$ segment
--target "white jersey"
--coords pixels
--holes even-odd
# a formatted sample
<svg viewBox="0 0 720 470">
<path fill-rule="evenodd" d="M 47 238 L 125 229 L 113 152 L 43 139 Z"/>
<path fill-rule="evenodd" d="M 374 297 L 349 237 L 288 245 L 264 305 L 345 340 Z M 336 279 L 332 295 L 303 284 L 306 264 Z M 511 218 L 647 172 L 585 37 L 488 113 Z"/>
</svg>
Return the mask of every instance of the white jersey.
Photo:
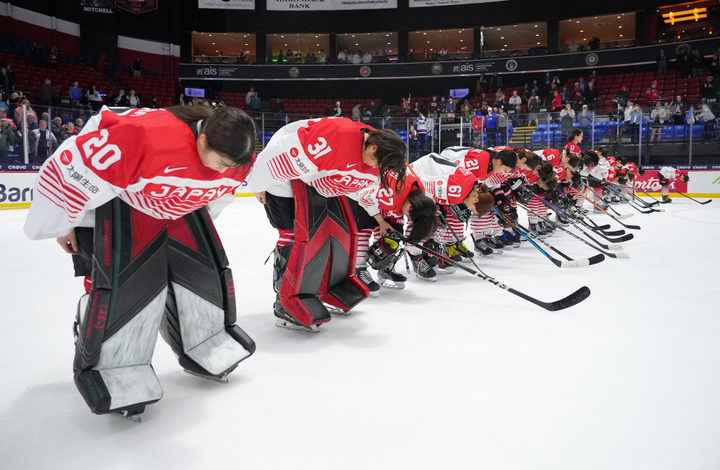
<svg viewBox="0 0 720 470">
<path fill-rule="evenodd" d="M 609 173 L 610 165 L 606 158 L 602 157 L 604 158 L 600 158 L 598 164 L 593 167 L 589 174 L 591 176 L 599 180 L 607 180 Z"/>
<path fill-rule="evenodd" d="M 660 174 L 664 177 L 669 180 L 674 180 L 677 176 L 677 171 L 675 168 L 671 167 L 664 167 L 660 169 L 659 174 Z"/>
</svg>

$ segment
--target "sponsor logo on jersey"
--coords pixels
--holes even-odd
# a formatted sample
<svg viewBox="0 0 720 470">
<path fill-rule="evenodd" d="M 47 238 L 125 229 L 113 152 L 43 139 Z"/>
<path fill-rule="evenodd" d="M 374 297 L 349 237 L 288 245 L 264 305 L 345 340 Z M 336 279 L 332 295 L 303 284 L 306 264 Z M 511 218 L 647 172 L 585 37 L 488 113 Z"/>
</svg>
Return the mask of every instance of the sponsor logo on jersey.
<svg viewBox="0 0 720 470">
<path fill-rule="evenodd" d="M 217 188 L 193 188 L 151 183 L 145 186 L 143 193 L 147 196 L 153 198 L 171 199 L 174 198 L 186 202 L 197 202 L 205 200 L 210 201 L 230 193 L 234 187 L 228 186 L 221 186 Z"/>
<path fill-rule="evenodd" d="M 69 165 L 71 163 L 72 159 L 72 153 L 68 150 L 66 150 L 61 153 L 60 158 L 61 162 L 65 165 Z"/>
<path fill-rule="evenodd" d="M 187 167 L 180 167 L 172 168 L 169 166 L 168 166 L 164 169 L 164 173 L 169 173 L 180 170 L 187 169 Z"/>
</svg>

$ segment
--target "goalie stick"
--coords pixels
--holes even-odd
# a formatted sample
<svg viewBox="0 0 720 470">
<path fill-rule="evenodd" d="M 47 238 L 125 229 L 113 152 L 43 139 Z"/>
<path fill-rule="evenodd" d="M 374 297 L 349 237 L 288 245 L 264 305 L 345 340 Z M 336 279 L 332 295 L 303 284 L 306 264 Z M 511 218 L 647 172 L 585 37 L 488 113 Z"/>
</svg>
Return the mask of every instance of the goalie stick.
<svg viewBox="0 0 720 470">
<path fill-rule="evenodd" d="M 410 242 L 405 237 L 401 237 L 406 244 L 414 246 L 423 251 L 442 260 L 446 263 L 451 264 L 464 271 L 470 274 L 494 285 L 542 308 L 549 311 L 560 311 L 574 306 L 580 303 L 589 297 L 591 293 L 590 289 L 586 285 L 580 288 L 571 294 L 564 298 L 553 302 L 544 302 L 508 286 L 489 276 L 474 270 L 441 254 L 427 248 L 418 243 Z"/>
</svg>

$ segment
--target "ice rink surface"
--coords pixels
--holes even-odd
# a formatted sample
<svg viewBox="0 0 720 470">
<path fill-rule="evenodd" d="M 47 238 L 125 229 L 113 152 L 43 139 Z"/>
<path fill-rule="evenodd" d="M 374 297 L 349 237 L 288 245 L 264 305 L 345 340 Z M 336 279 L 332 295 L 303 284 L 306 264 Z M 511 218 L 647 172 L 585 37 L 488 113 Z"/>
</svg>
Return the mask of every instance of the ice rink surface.
<svg viewBox="0 0 720 470">
<path fill-rule="evenodd" d="M 272 314 L 271 263 L 263 265 L 277 237 L 255 199 L 240 199 L 216 221 L 234 272 L 238 303 L 238 323 L 256 342 L 259 350 L 230 375 L 230 384 L 211 383 L 182 372 L 164 341 L 159 338 L 153 364 L 165 391 L 163 400 L 147 408 L 140 425 L 116 417 L 92 415 L 72 382 L 73 341 L 72 324 L 83 281 L 72 277 L 72 262 L 52 240 L 30 242 L 21 231 L 26 211 L 0 211 L 0 358 L 0 466 L 3 470 L 122 469 L 302 469 L 717 470 L 720 466 L 720 307 L 718 303 L 720 199 L 704 207 L 684 198 L 663 206 L 666 212 L 635 216 L 624 221 L 643 226 L 624 247 L 631 260 L 612 260 L 582 269 L 558 269 L 527 243 L 520 248 L 479 262 L 487 273 L 515 288 L 546 301 L 558 300 L 585 284 L 593 290 L 590 299 L 566 311 L 551 313 L 460 271 L 433 284 L 416 280 L 413 273 L 405 291 L 388 291 L 359 305 L 351 317 L 335 317 L 315 335 L 278 329 Z M 588 257 L 596 252 L 559 232 L 547 240 L 572 257 Z M 635 212 L 628 206 L 615 206 L 623 213 Z M 608 216 L 593 216 L 604 224 Z"/>
</svg>

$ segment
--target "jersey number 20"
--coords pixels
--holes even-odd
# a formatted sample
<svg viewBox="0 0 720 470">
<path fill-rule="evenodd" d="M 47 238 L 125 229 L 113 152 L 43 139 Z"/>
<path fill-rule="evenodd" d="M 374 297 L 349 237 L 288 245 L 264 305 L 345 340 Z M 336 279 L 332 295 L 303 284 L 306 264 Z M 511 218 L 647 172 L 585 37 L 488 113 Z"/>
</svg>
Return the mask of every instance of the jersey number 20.
<svg viewBox="0 0 720 470">
<path fill-rule="evenodd" d="M 100 137 L 92 137 L 82 144 L 83 151 L 84 151 L 86 158 L 90 159 L 92 166 L 100 170 L 104 170 L 121 159 L 121 151 L 117 145 L 113 144 L 106 144 L 109 136 L 108 129 L 103 129 L 99 131 Z"/>
</svg>

